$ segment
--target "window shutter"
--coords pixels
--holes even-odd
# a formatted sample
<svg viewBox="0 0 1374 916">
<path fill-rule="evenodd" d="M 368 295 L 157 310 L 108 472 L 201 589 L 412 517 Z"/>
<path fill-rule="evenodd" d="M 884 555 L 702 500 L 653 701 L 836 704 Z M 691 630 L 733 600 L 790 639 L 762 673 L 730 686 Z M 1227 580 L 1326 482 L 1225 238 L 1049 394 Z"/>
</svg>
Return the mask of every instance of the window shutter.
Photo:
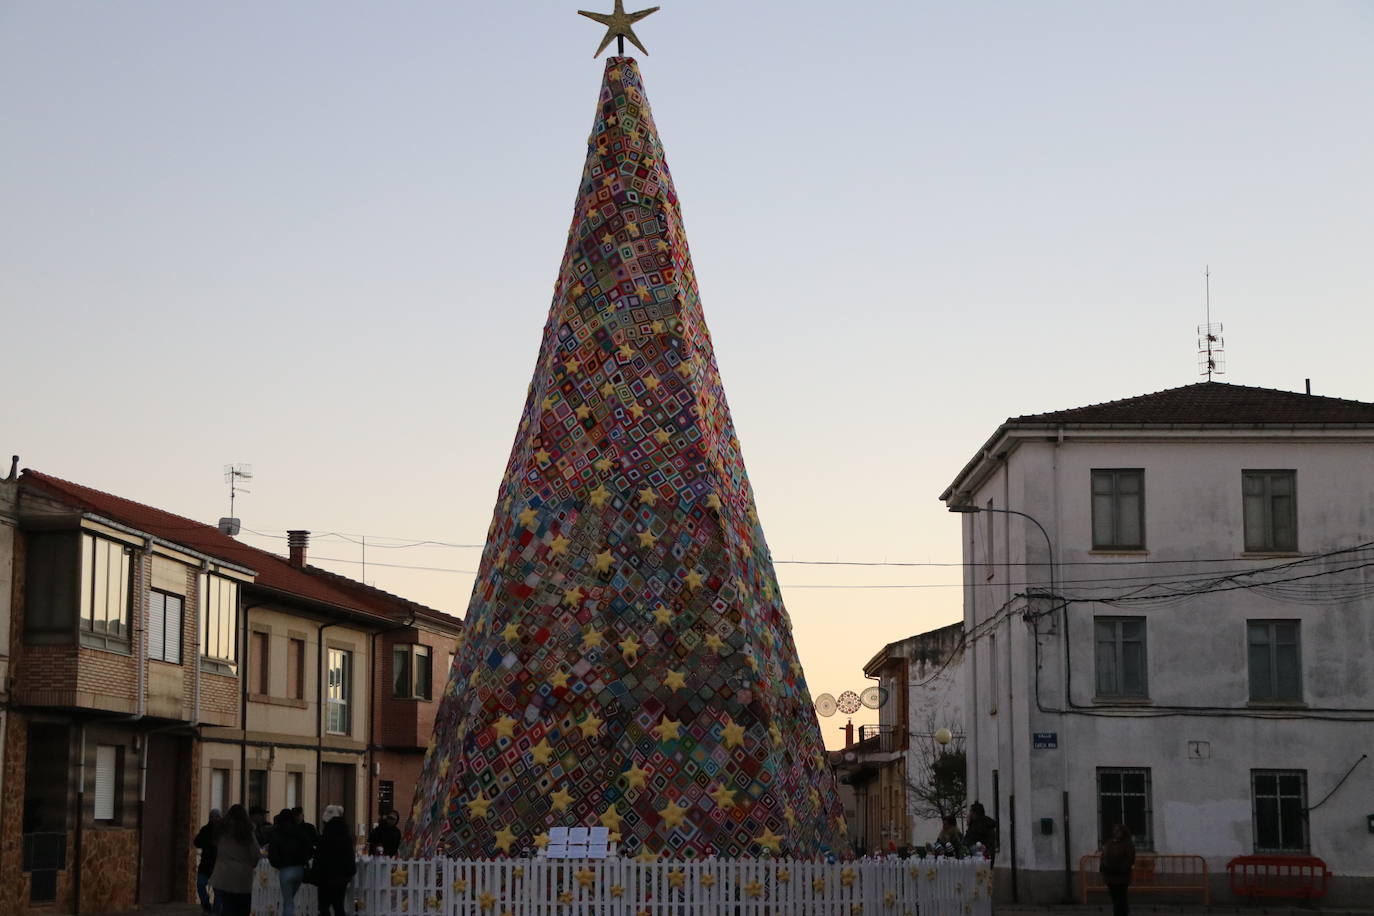
<svg viewBox="0 0 1374 916">
<path fill-rule="evenodd" d="M 160 660 L 164 658 L 165 643 L 165 634 L 166 598 L 160 593 L 154 592 L 149 595 L 148 610 L 148 619 L 146 627 L 147 641 L 147 654 L 148 658 Z"/>
<path fill-rule="evenodd" d="M 164 657 L 166 661 L 177 664 L 181 664 L 181 641 L 183 625 L 183 612 L 184 604 L 182 599 L 178 597 L 167 596 L 163 598 L 165 626 L 164 649 Z"/>
<path fill-rule="evenodd" d="M 94 820 L 113 820 L 115 815 L 115 787 L 118 756 L 118 747 L 109 745 L 97 745 L 96 758 L 94 816 Z"/>
</svg>

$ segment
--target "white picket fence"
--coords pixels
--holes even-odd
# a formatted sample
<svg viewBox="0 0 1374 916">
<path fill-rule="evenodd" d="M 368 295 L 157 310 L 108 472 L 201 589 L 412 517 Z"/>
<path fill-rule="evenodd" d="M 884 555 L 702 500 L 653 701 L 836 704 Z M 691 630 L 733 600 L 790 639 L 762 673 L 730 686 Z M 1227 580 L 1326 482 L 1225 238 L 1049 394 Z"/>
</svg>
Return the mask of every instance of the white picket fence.
<svg viewBox="0 0 1374 916">
<path fill-rule="evenodd" d="M 407 860 L 360 857 L 358 872 L 344 899 L 347 911 L 356 916 L 717 916 L 991 916 L 991 870 L 983 859 L 868 860 L 836 864 L 782 860 L 710 860 L 695 862 L 640 862 L 628 859 L 584 860 L 520 859 L 498 860 Z M 277 873 L 264 860 L 259 867 L 253 895 L 253 916 L 282 916 L 282 901 Z M 306 884 L 296 896 L 297 916 L 318 916 L 315 889 Z"/>
</svg>

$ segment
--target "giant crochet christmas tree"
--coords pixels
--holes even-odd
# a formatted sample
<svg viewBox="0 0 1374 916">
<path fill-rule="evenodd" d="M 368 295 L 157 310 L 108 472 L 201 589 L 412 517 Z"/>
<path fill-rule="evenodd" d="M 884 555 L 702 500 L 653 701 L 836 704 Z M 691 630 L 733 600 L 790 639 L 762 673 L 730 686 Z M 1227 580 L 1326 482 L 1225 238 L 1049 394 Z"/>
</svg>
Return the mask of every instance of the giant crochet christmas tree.
<svg viewBox="0 0 1374 916">
<path fill-rule="evenodd" d="M 699 856 L 807 855 L 844 845 L 840 808 L 732 424 L 704 320 L 677 197 L 634 59 L 609 57 L 574 216 L 537 362 L 471 598 L 466 641 L 455 659 L 412 812 L 408 845 L 416 855 L 484 856 L 538 847 L 553 826 L 608 826 L 625 855 Z"/>
</svg>

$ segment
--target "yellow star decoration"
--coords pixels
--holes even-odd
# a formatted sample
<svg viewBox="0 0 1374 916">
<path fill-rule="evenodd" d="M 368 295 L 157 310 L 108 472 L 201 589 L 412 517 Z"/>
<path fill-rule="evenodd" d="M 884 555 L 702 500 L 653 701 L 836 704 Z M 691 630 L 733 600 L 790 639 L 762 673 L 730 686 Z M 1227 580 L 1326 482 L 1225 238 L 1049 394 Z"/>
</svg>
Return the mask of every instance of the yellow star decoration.
<svg viewBox="0 0 1374 916">
<path fill-rule="evenodd" d="M 615 393 L 615 387 L 611 382 L 607 382 L 600 386 L 599 390 L 604 397 L 609 397 Z"/>
<path fill-rule="evenodd" d="M 632 664 L 637 660 L 637 654 L 641 647 L 632 635 L 626 638 L 619 643 L 619 647 L 626 660 Z"/>
<path fill-rule="evenodd" d="M 469 816 L 475 818 L 485 818 L 492 803 L 492 800 L 480 795 L 466 803 L 469 812 Z"/>
<path fill-rule="evenodd" d="M 657 537 L 650 531 L 646 531 L 638 532 L 639 547 L 651 547 L 655 545 L 657 541 Z"/>
<path fill-rule="evenodd" d="M 550 839 L 547 832 L 541 832 L 534 837 L 534 846 L 538 849 L 544 849 L 548 846 Z"/>
<path fill-rule="evenodd" d="M 653 435 L 660 445 L 666 445 L 671 439 L 671 434 L 666 430 L 660 428 Z"/>
<path fill-rule="evenodd" d="M 633 419 L 637 419 L 641 418 L 645 412 L 645 408 L 637 403 L 632 403 L 628 409 Z"/>
<path fill-rule="evenodd" d="M 576 725 L 584 737 L 590 738 L 596 734 L 603 722 L 603 720 L 599 718 L 593 713 L 589 713 L 587 717 Z"/>
<path fill-rule="evenodd" d="M 795 828 L 797 820 L 794 808 L 789 803 L 784 810 L 784 817 L 787 822 L 789 827 Z"/>
<path fill-rule="evenodd" d="M 552 808 L 553 812 L 561 812 L 566 810 L 572 799 L 572 794 L 565 787 L 561 787 L 551 794 Z"/>
<path fill-rule="evenodd" d="M 566 553 L 571 540 L 561 535 L 554 538 L 550 543 L 550 552 L 555 556 L 562 556 Z"/>
<path fill-rule="evenodd" d="M 762 885 L 757 881 L 751 881 L 745 888 L 746 892 L 750 898 L 759 898 L 762 893 Z"/>
<path fill-rule="evenodd" d="M 685 583 L 689 589 L 697 589 L 701 587 L 704 577 L 696 569 L 692 569 L 685 575 Z"/>
<path fill-rule="evenodd" d="M 734 806 L 734 802 L 735 792 L 729 789 L 724 785 L 720 783 L 712 792 L 708 793 L 720 808 L 729 808 Z"/>
<path fill-rule="evenodd" d="M 614 463 L 613 459 L 608 456 L 604 456 L 597 459 L 592 463 L 596 469 L 604 473 L 608 471 L 613 467 Z"/>
<path fill-rule="evenodd" d="M 612 551 L 608 549 L 595 555 L 595 568 L 597 572 L 609 572 L 614 561 L 614 555 Z"/>
<path fill-rule="evenodd" d="M 685 676 L 683 672 L 672 670 L 668 670 L 665 675 L 664 680 L 664 685 L 673 690 L 683 689 L 685 686 Z"/>
<path fill-rule="evenodd" d="M 503 638 L 507 641 L 514 641 L 520 638 L 520 630 L 518 624 L 511 622 L 506 625 L 502 632 Z"/>
<path fill-rule="evenodd" d="M 531 754 L 534 762 L 540 765 L 547 765 L 552 755 L 552 749 L 546 737 L 531 748 Z"/>
<path fill-rule="evenodd" d="M 625 890 L 624 886 L 619 884 L 615 884 L 610 887 L 610 892 L 613 897 L 618 899 L 623 897 Z"/>
<path fill-rule="evenodd" d="M 771 831 L 771 828 L 765 828 L 764 832 L 758 836 L 754 838 L 756 843 L 761 847 L 769 850 L 775 854 L 779 851 L 779 845 L 782 838 Z"/>
<path fill-rule="evenodd" d="M 691 375 L 693 371 L 693 364 L 689 361 L 685 361 L 678 364 L 676 371 L 685 379 Z"/>
<path fill-rule="evenodd" d="M 668 880 L 671 888 L 683 888 L 685 880 L 685 872 L 681 869 L 673 869 L 668 872 Z"/>
<path fill-rule="evenodd" d="M 541 448 L 535 452 L 535 459 L 540 464 L 547 464 L 551 458 L 550 453 L 546 450 Z M 545 405 L 546 409 L 553 405 L 549 403 Z M 551 399 L 546 399 L 547 401 Z"/>
<path fill-rule="evenodd" d="M 583 599 L 583 594 L 581 588 L 577 586 L 574 586 L 565 590 L 564 594 L 563 603 L 572 606 L 580 604 Z"/>
<path fill-rule="evenodd" d="M 604 485 L 597 485 L 599 486 L 589 493 L 589 501 L 593 507 L 600 508 L 605 506 L 609 498 L 610 493 Z"/>
<path fill-rule="evenodd" d="M 777 879 L 779 883 L 790 883 L 790 869 L 783 867 L 777 873 Z"/>
<path fill-rule="evenodd" d="M 566 688 L 569 678 L 569 674 L 565 671 L 560 669 L 554 671 L 549 678 L 550 685 L 556 688 Z"/>
<path fill-rule="evenodd" d="M 640 789 L 644 787 L 646 778 L 650 774 L 647 770 L 642 768 L 636 764 L 624 772 L 628 787 L 632 789 Z"/>
<path fill-rule="evenodd" d="M 704 640 L 704 644 L 709 651 L 717 652 L 723 647 L 723 642 L 717 634 L 713 632 L 707 635 Z"/>
<path fill-rule="evenodd" d="M 651 323 L 651 330 L 653 333 L 660 334 L 665 332 L 666 326 L 662 320 L 656 320 Z M 666 251 L 669 247 L 668 243 L 663 239 L 659 239 L 656 244 L 660 251 Z"/>
<path fill-rule="evenodd" d="M 505 827 L 495 833 L 495 838 L 494 847 L 498 850 L 508 853 L 515 840 L 515 832 L 508 827 Z"/>
<path fill-rule="evenodd" d="M 651 730 L 655 732 L 660 740 L 676 739 L 679 738 L 679 731 L 681 724 L 674 720 L 664 717 L 658 725 L 654 726 Z"/>
<path fill-rule="evenodd" d="M 585 651 L 598 647 L 604 644 L 604 638 L 599 630 L 592 629 L 584 632 L 581 645 L 582 650 Z"/>
<path fill-rule="evenodd" d="M 489 892 L 483 892 L 479 897 L 479 905 L 482 910 L 491 909 L 496 901 L 496 897 Z"/>
<path fill-rule="evenodd" d="M 644 863 L 651 863 L 656 862 L 658 858 L 656 854 L 645 848 L 639 855 L 635 857 L 635 860 Z M 647 914 L 647 910 L 640 911 Z"/>
<path fill-rule="evenodd" d="M 669 623 L 672 617 L 672 611 L 664 605 L 660 605 L 652 612 L 656 622 L 661 625 L 665 625 Z"/>
<path fill-rule="evenodd" d="M 532 526 L 537 516 L 537 511 L 531 507 L 526 507 L 518 516 L 520 523 L 527 527 Z"/>
<path fill-rule="evenodd" d="M 851 904 L 850 910 L 851 916 L 863 916 L 863 908 L 862 904 L 855 903 L 857 904 Z"/>
<path fill-rule="evenodd" d="M 595 872 L 589 868 L 582 868 L 576 874 L 577 880 L 580 886 L 585 889 L 589 889 L 593 887 L 595 883 Z"/>
<path fill-rule="evenodd" d="M 712 888 L 716 882 L 714 875 L 708 873 L 702 875 L 700 881 L 701 885 L 706 888 Z"/>
<path fill-rule="evenodd" d="M 498 738 L 512 738 L 514 729 L 517 723 L 514 719 L 508 716 L 502 716 L 493 724 L 493 728 Z"/>
<path fill-rule="evenodd" d="M 813 806 L 819 806 L 820 802 L 820 796 L 818 790 L 812 787 L 809 791 L 809 797 Z"/>
<path fill-rule="evenodd" d="M 708 509 L 714 510 L 718 510 L 722 508 L 722 504 L 718 495 L 714 493 L 709 493 L 706 498 L 706 505 Z"/>
<path fill-rule="evenodd" d="M 614 806 L 610 806 L 599 818 L 599 823 L 610 831 L 619 831 L 622 818 Z"/>
<path fill-rule="evenodd" d="M 656 390 L 662 383 L 658 377 L 654 375 L 648 375 L 642 380 L 647 388 L 652 391 Z M 662 322 L 654 322 L 661 326 Z"/>
<path fill-rule="evenodd" d="M 884 904 L 889 907 L 894 906 L 896 897 L 894 892 L 888 891 L 884 896 Z"/>
<path fill-rule="evenodd" d="M 782 736 L 781 731 L 776 722 L 769 725 L 770 736 L 774 744 L 782 745 Z"/>
<path fill-rule="evenodd" d="M 558 901 L 562 904 L 570 904 L 573 902 L 574 896 L 572 892 L 568 890 L 563 890 L 558 895 Z"/>
<path fill-rule="evenodd" d="M 823 877 L 817 877 L 813 879 L 812 884 L 813 891 L 817 893 L 823 893 L 825 888 L 825 881 Z"/>
<path fill-rule="evenodd" d="M 751 669 L 751 670 L 757 673 L 759 664 L 756 656 L 751 651 L 746 655 L 745 660 Z"/>
<path fill-rule="evenodd" d="M 571 373 L 577 372 L 580 367 L 580 361 L 575 358 L 571 358 L 564 361 L 563 365 L 566 372 Z"/>
<path fill-rule="evenodd" d="M 462 894 L 466 892 L 467 888 L 467 882 L 465 879 L 459 878 L 452 883 L 452 890 L 457 894 Z"/>
<path fill-rule="evenodd" d="M 742 745 L 744 741 L 745 731 L 745 727 L 737 723 L 731 718 L 727 717 L 726 723 L 723 727 L 722 732 L 726 747 L 731 748 Z"/>
<path fill-rule="evenodd" d="M 578 419 L 587 419 L 591 413 L 591 408 L 585 404 L 582 404 L 575 408 L 575 414 Z"/>
<path fill-rule="evenodd" d="M 657 812 L 663 820 L 666 826 L 670 829 L 680 826 L 684 819 L 688 810 L 672 802 L 668 802 L 665 807 Z"/>
<path fill-rule="evenodd" d="M 846 887 L 849 887 L 853 885 L 855 878 L 855 874 L 852 867 L 845 867 L 841 872 L 841 884 Z"/>
<path fill-rule="evenodd" d="M 645 488 L 638 491 L 638 496 L 639 500 L 642 504 L 652 506 L 656 505 L 658 498 L 657 493 L 651 488 Z"/>
</svg>

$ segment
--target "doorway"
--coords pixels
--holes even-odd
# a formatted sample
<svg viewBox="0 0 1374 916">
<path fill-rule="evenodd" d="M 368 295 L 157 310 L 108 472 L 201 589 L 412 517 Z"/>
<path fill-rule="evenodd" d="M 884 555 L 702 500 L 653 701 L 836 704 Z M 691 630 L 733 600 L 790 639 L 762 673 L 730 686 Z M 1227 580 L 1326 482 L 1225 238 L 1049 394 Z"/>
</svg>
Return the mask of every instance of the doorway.
<svg viewBox="0 0 1374 916">
<path fill-rule="evenodd" d="M 319 804 L 320 808 L 320 816 L 317 823 L 323 823 L 323 809 L 330 805 L 340 805 L 344 812 L 345 822 L 355 826 L 359 822 L 355 802 L 356 767 L 350 764 L 324 763 L 321 766 L 321 780 Z"/>
<path fill-rule="evenodd" d="M 147 744 L 146 791 L 142 813 L 139 900 L 140 905 L 185 901 L 188 885 L 188 865 L 190 854 L 190 759 L 188 739 L 164 734 L 151 734 L 144 737 Z"/>
</svg>

